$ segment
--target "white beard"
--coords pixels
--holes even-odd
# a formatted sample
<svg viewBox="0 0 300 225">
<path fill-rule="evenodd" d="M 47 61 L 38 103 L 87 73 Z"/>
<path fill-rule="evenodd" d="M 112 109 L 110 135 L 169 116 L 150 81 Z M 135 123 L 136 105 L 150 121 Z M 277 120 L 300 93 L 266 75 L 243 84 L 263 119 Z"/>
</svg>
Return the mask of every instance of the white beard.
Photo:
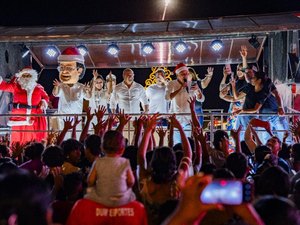
<svg viewBox="0 0 300 225">
<path fill-rule="evenodd" d="M 34 79 L 29 79 L 20 77 L 18 80 L 19 85 L 20 83 L 21 88 L 27 91 L 31 90 L 32 91 L 36 85 L 36 81 L 32 80 Z"/>
</svg>

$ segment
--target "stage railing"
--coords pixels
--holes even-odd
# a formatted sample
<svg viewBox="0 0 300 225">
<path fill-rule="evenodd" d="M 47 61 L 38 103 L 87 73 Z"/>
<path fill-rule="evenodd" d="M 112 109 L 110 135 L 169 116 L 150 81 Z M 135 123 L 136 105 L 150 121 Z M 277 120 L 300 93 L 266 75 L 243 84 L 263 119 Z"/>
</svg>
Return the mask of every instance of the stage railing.
<svg viewBox="0 0 300 225">
<path fill-rule="evenodd" d="M 204 123 L 203 128 L 205 131 L 210 133 L 210 141 L 213 141 L 213 132 L 218 129 L 226 130 L 226 118 L 232 114 L 223 112 L 223 109 L 207 109 L 201 114 L 197 114 L 197 116 L 204 116 Z M 30 114 L 32 115 L 24 114 L 13 114 L 14 116 L 23 116 L 36 117 L 41 116 L 46 117 L 48 126 L 47 125 L 47 130 L 35 130 L 34 132 L 43 132 L 41 131 L 49 132 L 54 130 L 57 131 L 62 131 L 59 129 L 52 127 L 52 122 L 53 118 L 57 118 L 64 117 L 62 118 L 78 116 L 84 122 L 86 117 L 86 113 L 80 114 L 56 114 L 51 112 L 44 114 Z M 300 117 L 300 113 L 287 113 L 283 116 L 286 117 L 288 123 L 288 127 L 290 127 L 294 117 Z M 5 124 L 0 124 L 0 136 L 11 132 L 13 130 L 9 127 Z M 132 133 L 134 129 L 131 123 L 124 129 L 124 131 L 130 141 L 132 137 Z M 237 116 L 273 116 L 278 114 L 241 114 Z M 176 117 L 191 115 L 188 113 L 178 113 Z M 131 114 L 133 121 L 137 116 L 137 118 L 142 114 Z M 11 114 L 2 114 L 0 117 L 10 117 L 13 115 Z M 164 117 L 167 117 L 173 114 L 160 114 Z M 23 130 L 19 132 L 33 132 L 32 130 Z M 284 132 L 287 130 L 276 130 L 276 132 Z M 14 133 L 19 131 L 14 129 Z M 246 129 L 245 127 L 241 130 L 243 131 Z M 103 116 L 107 116 L 110 114 L 106 114 Z M 94 131 L 90 130 L 89 132 L 91 133 Z M 81 132 L 81 129 L 76 131 Z"/>
</svg>

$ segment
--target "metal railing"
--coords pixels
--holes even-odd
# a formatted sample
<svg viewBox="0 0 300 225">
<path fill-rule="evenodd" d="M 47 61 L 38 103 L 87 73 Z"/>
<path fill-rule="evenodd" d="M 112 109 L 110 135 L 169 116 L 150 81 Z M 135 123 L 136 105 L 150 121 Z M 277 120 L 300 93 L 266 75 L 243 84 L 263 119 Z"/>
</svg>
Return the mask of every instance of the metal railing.
<svg viewBox="0 0 300 225">
<path fill-rule="evenodd" d="M 224 113 L 222 109 L 207 109 L 201 114 L 197 114 L 197 116 L 204 116 L 204 127 L 203 127 L 205 131 L 210 133 L 211 142 L 213 137 L 213 132 L 218 129 L 226 130 L 226 125 L 225 118 L 231 115 L 230 113 Z M 31 117 L 39 117 L 41 116 L 46 117 L 47 123 L 47 130 L 34 130 L 36 131 L 28 130 L 24 130 L 18 131 L 21 132 L 44 132 L 42 131 L 49 132 L 55 130 L 52 126 L 53 119 L 60 118 L 72 117 L 77 116 L 81 119 L 82 116 L 82 122 L 85 121 L 86 113 L 78 114 L 56 114 L 52 112 L 48 112 L 45 114 L 1 114 L 0 117 L 22 116 L 22 117 L 26 116 Z M 9 133 L 13 130 L 9 127 L 5 124 L 0 124 L 0 135 Z M 284 116 L 286 117 L 289 125 L 290 126 L 292 122 L 291 118 L 295 116 L 299 116 L 300 118 L 300 113 L 286 113 Z M 127 132 L 127 137 L 131 139 L 131 134 L 134 130 L 133 131 L 133 127 L 130 123 L 124 130 L 124 132 Z M 277 114 L 241 114 L 238 116 L 273 116 Z M 177 116 L 186 116 L 191 115 L 188 113 L 178 113 Z M 142 114 L 130 114 L 133 119 L 140 116 Z M 173 114 L 161 114 L 166 117 Z M 275 130 L 278 132 L 283 132 L 286 130 Z M 218 124 L 214 123 L 217 118 Z M 13 132 L 18 132 L 15 128 Z M 61 131 L 61 129 L 55 129 L 57 131 Z M 107 116 L 110 114 L 106 114 L 103 116 Z M 81 129 L 76 131 L 81 132 Z M 89 132 L 93 132 L 91 129 Z M 241 129 L 245 130 L 246 128 Z"/>
</svg>

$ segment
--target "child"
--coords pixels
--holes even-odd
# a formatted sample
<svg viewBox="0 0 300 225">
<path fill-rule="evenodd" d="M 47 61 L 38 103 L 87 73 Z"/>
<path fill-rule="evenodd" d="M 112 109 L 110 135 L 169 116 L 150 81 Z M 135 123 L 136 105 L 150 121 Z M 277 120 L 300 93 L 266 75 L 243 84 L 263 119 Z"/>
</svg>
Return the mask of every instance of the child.
<svg viewBox="0 0 300 225">
<path fill-rule="evenodd" d="M 86 198 L 96 201 L 106 206 L 111 206 L 113 207 L 123 205 L 135 200 L 135 195 L 131 188 L 135 181 L 133 173 L 131 169 L 129 160 L 121 157 L 124 151 L 125 147 L 125 140 L 123 136 L 120 132 L 111 130 L 106 132 L 103 137 L 102 148 L 105 154 L 104 158 L 97 158 L 93 164 L 92 168 L 88 176 L 87 182 L 89 187 L 94 186 L 94 188 L 89 188 L 85 197 Z"/>
</svg>

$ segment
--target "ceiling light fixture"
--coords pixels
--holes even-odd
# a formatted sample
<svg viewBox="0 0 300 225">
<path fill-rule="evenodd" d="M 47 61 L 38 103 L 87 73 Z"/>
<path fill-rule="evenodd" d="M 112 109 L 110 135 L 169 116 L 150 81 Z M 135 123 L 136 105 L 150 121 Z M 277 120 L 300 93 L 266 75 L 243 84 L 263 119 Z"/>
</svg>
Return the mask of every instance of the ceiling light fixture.
<svg viewBox="0 0 300 225">
<path fill-rule="evenodd" d="M 260 47 L 260 44 L 258 40 L 256 35 L 253 34 L 252 36 L 248 41 L 252 47 L 254 47 L 256 49 Z"/>
<path fill-rule="evenodd" d="M 145 53 L 147 55 L 151 54 L 154 50 L 155 49 L 152 43 L 150 42 L 146 42 L 148 43 L 143 44 L 142 49 L 143 53 Z"/>
<path fill-rule="evenodd" d="M 49 46 L 46 50 L 46 54 L 51 58 L 53 58 L 59 54 L 59 53 L 58 49 L 54 46 Z"/>
<path fill-rule="evenodd" d="M 174 46 L 175 50 L 179 53 L 181 54 L 185 52 L 188 48 L 188 46 L 184 41 L 180 40 L 181 41 L 176 42 Z"/>
<path fill-rule="evenodd" d="M 212 41 L 210 45 L 210 46 L 213 50 L 217 52 L 221 50 L 224 46 L 223 42 L 219 39 L 216 39 Z"/>
<path fill-rule="evenodd" d="M 22 54 L 22 58 L 25 58 L 28 54 L 29 56 L 30 51 L 28 47 L 25 45 L 22 47 L 21 54 Z"/>
<path fill-rule="evenodd" d="M 86 55 L 87 55 L 88 51 L 87 47 L 84 45 L 81 45 L 77 46 L 77 47 L 80 53 L 83 57 Z"/>
<path fill-rule="evenodd" d="M 120 50 L 120 49 L 116 43 L 113 43 L 109 45 L 107 49 L 107 51 L 110 55 L 114 56 L 118 55 L 118 54 Z"/>
</svg>

